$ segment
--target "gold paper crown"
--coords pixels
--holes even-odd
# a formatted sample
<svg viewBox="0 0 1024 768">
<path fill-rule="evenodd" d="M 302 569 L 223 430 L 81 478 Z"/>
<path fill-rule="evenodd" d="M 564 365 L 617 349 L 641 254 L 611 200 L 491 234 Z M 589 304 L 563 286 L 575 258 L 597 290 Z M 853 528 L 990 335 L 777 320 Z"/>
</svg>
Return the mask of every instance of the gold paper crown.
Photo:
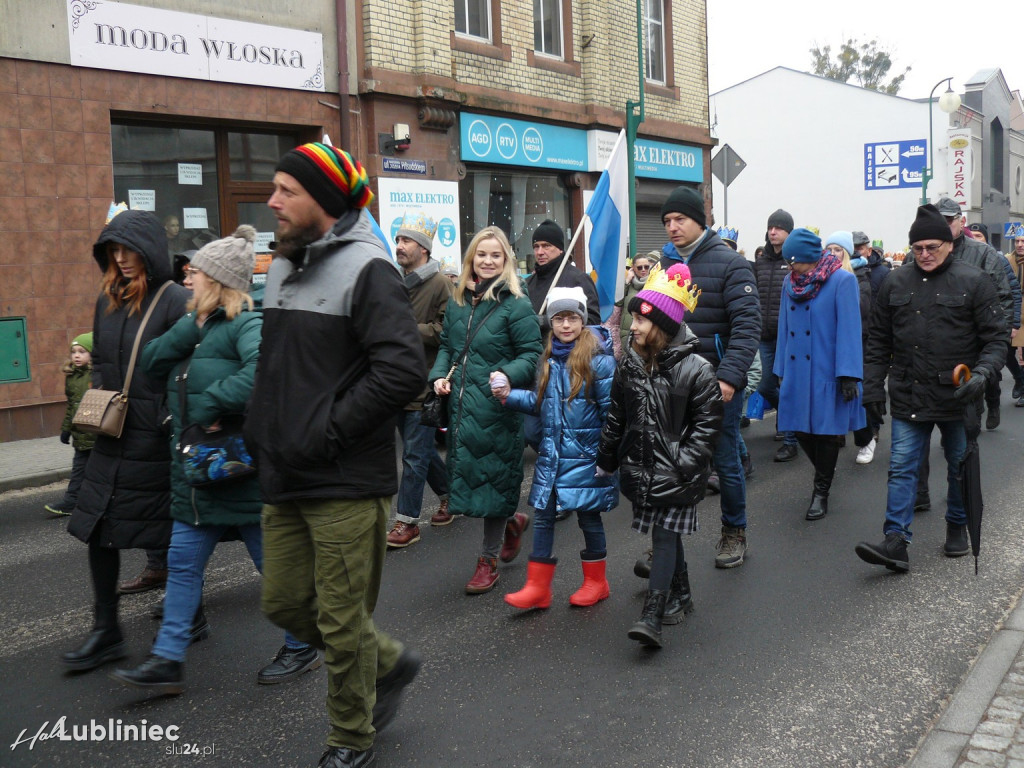
<svg viewBox="0 0 1024 768">
<path fill-rule="evenodd" d="M 642 290 L 664 294 L 681 303 L 691 312 L 695 310 L 701 290 L 690 280 L 679 275 L 670 277 L 659 262 L 652 270 Z"/>
</svg>

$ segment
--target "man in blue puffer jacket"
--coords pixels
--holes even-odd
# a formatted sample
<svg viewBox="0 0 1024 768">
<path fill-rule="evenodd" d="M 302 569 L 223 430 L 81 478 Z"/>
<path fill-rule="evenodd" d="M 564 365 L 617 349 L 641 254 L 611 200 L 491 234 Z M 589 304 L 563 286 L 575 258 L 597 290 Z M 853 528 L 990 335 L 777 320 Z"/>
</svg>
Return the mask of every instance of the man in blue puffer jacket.
<svg viewBox="0 0 1024 768">
<path fill-rule="evenodd" d="M 746 529 L 747 525 L 745 479 L 740 457 L 740 422 L 743 392 L 747 381 L 747 372 L 759 348 L 761 332 L 761 311 L 754 273 L 748 261 L 728 246 L 706 224 L 705 202 L 699 192 L 691 187 L 679 186 L 671 193 L 662 208 L 662 219 L 670 240 L 662 250 L 661 266 L 665 269 L 681 260 L 688 265 L 694 282 L 702 292 L 697 309 L 686 316 L 686 324 L 700 340 L 700 354 L 714 366 L 725 403 L 722 427 L 715 449 L 714 461 L 719 477 L 721 494 L 722 532 L 715 561 L 716 568 L 733 568 L 743 563 L 747 546 Z"/>
</svg>

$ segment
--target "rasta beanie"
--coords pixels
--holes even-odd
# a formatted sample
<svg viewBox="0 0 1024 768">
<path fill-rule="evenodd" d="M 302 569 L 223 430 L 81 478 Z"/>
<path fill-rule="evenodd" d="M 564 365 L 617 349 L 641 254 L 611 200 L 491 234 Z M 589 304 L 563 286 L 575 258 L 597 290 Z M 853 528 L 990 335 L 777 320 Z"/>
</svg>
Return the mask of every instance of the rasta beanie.
<svg viewBox="0 0 1024 768">
<path fill-rule="evenodd" d="M 694 311 L 700 292 L 692 282 L 689 268 L 685 264 L 677 263 L 669 267 L 667 271 L 663 271 L 660 266 L 655 267 L 642 290 L 637 293 L 629 302 L 627 309 L 630 313 L 636 313 L 646 318 L 663 330 L 671 339 L 679 332 L 685 310 Z"/>
<path fill-rule="evenodd" d="M 538 226 L 533 235 L 532 239 L 532 243 L 536 243 L 540 241 L 548 242 L 556 247 L 563 252 L 565 248 L 564 241 L 564 235 L 558 224 L 550 219 L 546 219 Z"/>
<path fill-rule="evenodd" d="M 800 228 L 793 231 L 787 238 L 782 247 L 782 255 L 784 260 L 790 263 L 814 263 L 820 260 L 823 254 L 821 239 L 809 229 Z"/>
<path fill-rule="evenodd" d="M 578 286 L 571 287 L 553 287 L 548 295 L 548 301 L 546 309 L 546 313 L 549 323 L 558 313 L 573 312 L 581 317 L 585 326 L 587 318 L 587 301 L 586 296 L 582 288 Z"/>
<path fill-rule="evenodd" d="M 789 233 L 793 232 L 794 228 L 794 220 L 791 214 L 780 208 L 770 215 L 767 222 L 767 229 L 774 227 L 781 229 Z"/>
<path fill-rule="evenodd" d="M 282 157 L 275 170 L 293 176 L 329 216 L 337 218 L 351 208 L 364 208 L 372 202 L 374 196 L 368 185 L 368 176 L 362 165 L 343 150 L 318 142 L 308 143 L 290 151 Z"/>
<path fill-rule="evenodd" d="M 918 207 L 916 217 L 909 231 L 909 242 L 912 244 L 919 241 L 933 239 L 945 242 L 953 242 L 953 237 L 949 225 L 943 215 L 935 205 L 927 204 Z"/>
<path fill-rule="evenodd" d="M 240 225 L 232 235 L 209 243 L 201 248 L 192 258 L 190 265 L 226 287 L 243 292 L 248 292 L 252 278 L 254 263 L 254 243 L 256 235 L 255 229 L 248 225 Z"/>
<path fill-rule="evenodd" d="M 706 226 L 706 216 L 704 200 L 698 191 L 691 187 L 679 186 L 672 191 L 662 207 L 661 214 L 663 222 L 666 214 L 671 213 L 679 213 L 693 220 L 701 226 Z"/>
<path fill-rule="evenodd" d="M 93 332 L 89 332 L 78 335 L 71 341 L 71 347 L 80 346 L 87 350 L 91 354 L 93 347 Z"/>
</svg>

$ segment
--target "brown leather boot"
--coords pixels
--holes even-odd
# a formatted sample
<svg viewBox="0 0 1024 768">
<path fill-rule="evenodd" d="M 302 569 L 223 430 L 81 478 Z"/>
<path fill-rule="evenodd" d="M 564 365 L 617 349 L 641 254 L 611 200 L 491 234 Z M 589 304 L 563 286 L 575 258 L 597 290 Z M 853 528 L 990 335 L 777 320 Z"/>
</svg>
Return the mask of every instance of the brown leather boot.
<svg viewBox="0 0 1024 768">
<path fill-rule="evenodd" d="M 160 570 L 151 569 L 147 567 L 140 573 L 142 574 L 131 580 L 118 583 L 118 592 L 121 594 L 128 594 L 144 592 L 165 587 L 168 573 L 166 569 Z"/>
<path fill-rule="evenodd" d="M 502 548 L 499 555 L 502 562 L 511 562 L 518 556 L 522 543 L 522 534 L 529 528 L 530 518 L 526 513 L 518 512 L 507 520 Z"/>
<path fill-rule="evenodd" d="M 467 594 L 480 594 L 488 592 L 494 587 L 498 580 L 499 576 L 497 569 L 497 558 L 479 557 L 474 575 L 466 585 L 465 590 Z"/>
</svg>

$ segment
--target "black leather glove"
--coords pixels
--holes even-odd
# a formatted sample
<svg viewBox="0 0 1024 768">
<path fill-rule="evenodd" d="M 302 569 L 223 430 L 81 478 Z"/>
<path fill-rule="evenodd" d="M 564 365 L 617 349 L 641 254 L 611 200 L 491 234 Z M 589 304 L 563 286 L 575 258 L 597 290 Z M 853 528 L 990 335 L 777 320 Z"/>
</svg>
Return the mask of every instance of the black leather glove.
<svg viewBox="0 0 1024 768">
<path fill-rule="evenodd" d="M 966 381 L 957 386 L 954 391 L 954 395 L 957 400 L 964 403 L 975 402 L 983 398 L 987 383 L 985 372 L 979 368 L 973 374 L 969 381 Z"/>
<path fill-rule="evenodd" d="M 883 423 L 883 417 L 886 413 L 886 406 L 884 401 L 875 402 L 865 403 L 864 406 L 866 412 L 869 418 L 869 422 L 877 424 Z"/>
<path fill-rule="evenodd" d="M 60 441 L 65 445 L 70 443 L 71 437 L 71 433 L 68 431 L 62 431 L 60 435 Z"/>
<path fill-rule="evenodd" d="M 858 379 L 851 377 L 840 376 L 838 379 L 844 401 L 849 402 L 855 399 L 858 395 Z"/>
</svg>

